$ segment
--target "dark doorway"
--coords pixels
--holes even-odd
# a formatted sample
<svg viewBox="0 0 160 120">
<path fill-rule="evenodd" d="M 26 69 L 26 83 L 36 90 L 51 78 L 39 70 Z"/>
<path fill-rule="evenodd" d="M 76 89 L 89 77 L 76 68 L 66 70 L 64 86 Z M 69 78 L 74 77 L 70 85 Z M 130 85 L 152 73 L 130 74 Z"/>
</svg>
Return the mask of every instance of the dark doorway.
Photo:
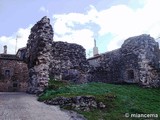
<svg viewBox="0 0 160 120">
<path fill-rule="evenodd" d="M 19 90 L 18 83 L 17 82 L 13 82 L 12 86 L 13 84 L 12 89 L 13 92 L 18 92 Z"/>
<path fill-rule="evenodd" d="M 17 83 L 13 83 L 13 88 L 17 88 L 18 87 Z"/>
<path fill-rule="evenodd" d="M 134 71 L 132 70 L 128 70 L 127 72 L 128 76 L 128 80 L 131 81 L 133 81 L 134 77 Z"/>
</svg>

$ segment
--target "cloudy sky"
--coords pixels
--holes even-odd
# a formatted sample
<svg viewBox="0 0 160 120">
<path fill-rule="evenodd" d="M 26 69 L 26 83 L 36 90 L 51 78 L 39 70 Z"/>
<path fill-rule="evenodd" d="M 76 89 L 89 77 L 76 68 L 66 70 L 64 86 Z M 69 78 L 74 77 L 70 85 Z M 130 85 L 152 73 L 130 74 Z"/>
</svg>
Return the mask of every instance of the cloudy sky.
<svg viewBox="0 0 160 120">
<path fill-rule="evenodd" d="M 27 42 L 31 27 L 44 16 L 48 16 L 50 19 L 55 33 L 54 36 L 54 41 L 65 41 L 71 43 L 76 43 L 82 45 L 87 51 L 87 56 L 92 56 L 92 50 L 94 43 L 94 38 L 96 39 L 100 54 L 101 53 L 112 50 L 120 47 L 126 38 L 127 39 L 129 37 L 142 34 L 149 34 L 153 37 L 159 42 L 158 37 L 160 37 L 160 13 L 159 15 L 160 7 L 160 0 L 66 0 L 4 0 L 0 0 L 0 53 L 4 52 L 3 51 L 3 46 L 6 45 L 8 46 L 8 53 L 13 54 L 15 53 L 16 39 L 17 36 L 17 47 L 20 48 L 25 46 Z"/>
</svg>

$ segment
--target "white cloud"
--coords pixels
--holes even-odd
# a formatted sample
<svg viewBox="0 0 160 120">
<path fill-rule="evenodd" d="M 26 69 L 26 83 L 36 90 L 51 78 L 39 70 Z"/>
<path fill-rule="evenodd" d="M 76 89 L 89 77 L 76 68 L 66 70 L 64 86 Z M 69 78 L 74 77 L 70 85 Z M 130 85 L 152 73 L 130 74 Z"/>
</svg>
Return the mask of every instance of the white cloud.
<svg viewBox="0 0 160 120">
<path fill-rule="evenodd" d="M 76 43 L 81 45 L 88 50 L 93 48 L 94 43 L 93 41 L 95 36 L 97 37 L 96 39 L 100 38 L 102 36 L 109 34 L 112 36 L 112 39 L 108 42 L 106 50 L 102 52 L 104 52 L 107 50 L 112 50 L 120 47 L 124 40 L 128 38 L 129 37 L 146 33 L 147 34 L 149 34 L 155 38 L 158 38 L 160 35 L 160 13 L 159 15 L 160 7 L 160 0 L 143 0 L 139 4 L 143 5 L 139 8 L 134 9 L 129 6 L 121 4 L 113 6 L 109 8 L 99 11 L 93 6 L 91 5 L 89 10 L 84 13 L 77 13 L 59 14 L 53 15 L 53 21 L 52 20 L 50 21 L 55 23 L 53 23 L 54 33 L 55 31 L 54 40 L 57 41 L 65 41 L 71 43 Z M 21 38 L 18 38 L 18 47 L 24 46 L 25 45 L 28 38 L 30 28 L 25 28 L 27 29 L 19 29 L 16 33 L 16 34 L 20 34 Z M 0 38 L 0 42 L 4 44 L 8 42 L 12 49 L 12 51 L 14 51 L 15 41 L 15 35 L 13 35 L 9 37 L 4 36 Z M 47 12 L 48 14 L 48 11 L 43 5 L 39 10 L 43 12 Z M 94 29 L 96 28 L 101 28 L 99 29 Z M 101 42 L 100 40 L 97 42 Z M 89 23 L 94 23 L 94 25 L 93 24 Z M 1 47 L 3 46 L 2 44 Z M 102 46 L 97 46 L 100 47 Z"/>
<path fill-rule="evenodd" d="M 89 39 L 93 39 L 93 36 L 98 33 L 98 37 L 100 37 L 109 34 L 113 37 L 112 38 L 109 42 L 106 49 L 108 51 L 118 48 L 123 44 L 124 40 L 128 38 L 136 35 L 145 34 L 150 34 L 152 37 L 157 38 L 160 36 L 160 13 L 159 15 L 160 7 L 160 1 L 158 0 L 143 0 L 136 3 L 141 5 L 141 7 L 139 8 L 134 9 L 129 6 L 122 4 L 116 5 L 104 10 L 98 11 L 95 7 L 91 5 L 89 10 L 85 13 L 73 13 L 57 15 L 53 15 L 54 20 L 55 18 L 54 28 L 56 35 L 55 39 L 65 41 L 73 42 L 73 40 L 79 44 L 83 45 L 86 49 L 90 49 L 93 45 L 93 40 L 86 40 Z M 89 35 L 82 32 L 79 35 L 79 31 L 87 28 L 87 26 L 84 27 L 84 25 L 89 24 L 94 23 L 101 28 L 100 29 L 96 34 L 94 30 L 95 26 L 90 25 L 92 26 L 87 30 L 93 33 L 94 34 L 89 36 Z M 77 26 L 82 26 L 83 24 L 83 28 L 76 30 Z M 84 43 L 86 43 L 91 46 L 88 46 Z M 97 46 L 100 47 L 102 46 Z"/>
<path fill-rule="evenodd" d="M 24 29 L 25 28 L 20 28 L 17 32 L 17 38 L 18 36 L 17 41 L 17 46 L 18 48 L 25 47 L 29 36 L 30 34 L 30 30 L 32 26 L 31 24 L 29 27 Z"/>
<path fill-rule="evenodd" d="M 121 36 L 115 36 L 117 37 L 113 37 L 113 38 L 109 43 L 106 49 L 108 51 L 114 50 L 120 47 L 123 43 L 125 39 Z"/>
<path fill-rule="evenodd" d="M 66 33 L 70 33 L 72 31 L 70 27 L 67 26 L 67 23 L 69 23 L 69 25 L 73 26 L 70 24 L 73 24 L 69 22 L 64 19 L 64 16 L 62 19 L 62 16 L 56 16 L 58 17 L 55 22 L 53 26 L 54 26 L 54 29 L 57 34 L 61 35 L 65 35 Z"/>
<path fill-rule="evenodd" d="M 82 45 L 85 49 L 89 49 L 93 48 L 93 43 L 94 37 L 93 39 L 94 34 L 95 33 L 91 30 L 85 27 L 84 26 L 91 20 L 92 16 L 88 16 L 87 14 L 77 13 L 68 13 L 70 14 L 54 15 L 53 16 L 54 22 L 53 26 L 55 34 L 54 36 L 54 40 L 57 41 L 63 41 L 71 43 L 76 43 Z M 80 27 L 82 28 L 77 28 Z"/>
<path fill-rule="evenodd" d="M 18 29 L 18 31 L 10 36 L 1 36 L 0 39 L 0 44 L 1 42 L 0 47 L 0 53 L 3 53 L 3 46 L 6 45 L 7 45 L 7 50 L 8 54 L 15 54 L 16 44 L 16 37 L 17 39 L 17 50 L 20 48 L 25 47 L 28 39 L 28 37 L 30 33 L 30 31 L 31 25 L 27 28 L 22 28 Z"/>
<path fill-rule="evenodd" d="M 157 38 L 159 35 L 160 37 L 160 13 L 159 15 L 160 7 L 160 1 L 158 0 L 144 0 L 143 2 L 144 6 L 142 8 L 136 9 L 135 10 L 130 8 L 129 6 L 123 5 L 117 5 L 105 10 L 99 11 L 97 16 L 94 20 L 95 23 L 100 26 L 101 30 L 100 28 L 99 34 L 100 36 L 109 33 L 114 36 L 113 38 L 108 45 L 107 50 L 112 50 L 120 47 L 124 40 L 128 38 L 129 37 L 146 33 L 146 34 L 150 34 L 152 37 Z"/>
<path fill-rule="evenodd" d="M 134 14 L 133 10 L 124 5 L 117 5 L 119 6 L 114 6 L 109 9 L 101 11 L 102 12 L 99 12 L 98 16 L 95 22 L 101 27 L 100 31 L 99 32 L 100 35 L 103 35 L 107 33 L 111 33 L 116 35 L 119 34 L 123 34 L 124 32 L 125 31 L 132 32 L 132 29 L 129 28 L 134 28 L 135 30 L 135 26 L 132 23 L 134 18 Z"/>
<path fill-rule="evenodd" d="M 87 13 L 88 19 L 91 21 L 95 21 L 98 17 L 99 12 L 97 10 L 94 6 L 90 5 L 90 9 Z"/>
<path fill-rule="evenodd" d="M 39 10 L 42 12 L 44 12 L 48 14 L 49 12 L 50 11 L 43 6 L 41 6 Z"/>
<path fill-rule="evenodd" d="M 75 27 L 77 27 L 74 25 L 86 25 L 84 24 L 89 23 L 89 19 L 90 20 L 88 16 L 88 15 L 83 14 L 79 13 L 69 13 L 69 14 L 53 15 L 53 19 L 55 20 L 54 25 L 53 24 L 56 33 L 60 35 L 65 35 L 67 33 L 71 33 L 74 28 Z"/>
<path fill-rule="evenodd" d="M 83 29 L 81 30 L 75 30 L 73 31 L 69 34 L 63 35 L 65 36 L 59 36 L 55 34 L 54 41 L 63 41 L 71 43 L 76 43 L 83 46 L 83 47 L 87 49 L 91 49 L 93 46 L 93 32 L 87 29 Z"/>
</svg>

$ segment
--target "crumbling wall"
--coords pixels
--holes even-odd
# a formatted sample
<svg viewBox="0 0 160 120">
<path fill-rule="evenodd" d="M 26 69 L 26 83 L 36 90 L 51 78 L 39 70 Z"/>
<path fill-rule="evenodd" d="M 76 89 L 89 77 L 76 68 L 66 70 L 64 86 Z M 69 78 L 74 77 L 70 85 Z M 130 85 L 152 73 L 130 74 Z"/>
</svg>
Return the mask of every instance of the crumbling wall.
<svg viewBox="0 0 160 120">
<path fill-rule="evenodd" d="M 29 93 L 33 93 L 42 92 L 48 84 L 49 76 L 49 68 L 51 56 L 51 49 L 53 38 L 53 30 L 51 24 L 50 26 L 50 22 L 49 18 L 45 17 L 44 17 L 32 27 L 31 32 L 27 45 L 27 51 L 26 55 L 29 71 L 29 82 L 28 91 Z"/>
<path fill-rule="evenodd" d="M 120 82 L 121 80 L 121 54 L 120 49 L 116 49 L 118 50 L 114 50 L 101 55 L 97 60 L 99 62 L 99 66 L 93 66 L 93 67 L 90 72 L 91 76 L 92 76 L 91 81 L 103 82 L 112 83 Z"/>
<path fill-rule="evenodd" d="M 143 34 L 143 35 L 132 37 L 127 39 L 122 46 L 121 50 L 124 57 L 128 54 L 130 54 L 135 55 L 137 59 L 136 63 L 138 63 L 136 70 L 138 70 L 138 82 L 142 85 L 147 86 L 145 87 L 149 87 L 153 86 L 156 87 L 159 80 L 158 73 L 159 75 L 159 54 L 160 54 L 159 50 L 159 46 L 157 42 L 153 38 L 148 35 Z M 129 58 L 132 59 L 134 58 Z"/>
<path fill-rule="evenodd" d="M 52 53 L 51 51 L 52 58 L 50 66 L 50 76 L 56 78 L 70 81 L 74 82 L 79 83 L 87 82 L 88 76 L 87 78 L 87 74 L 86 74 L 89 68 L 89 64 L 86 59 L 86 55 L 85 50 L 82 46 L 75 44 L 73 44 L 65 42 L 53 42 L 52 45 Z"/>
<path fill-rule="evenodd" d="M 40 21 L 35 24 L 31 30 L 31 33 L 28 40 L 27 47 L 23 50 L 19 50 L 19 54 L 17 55 L 21 56 L 22 53 L 26 55 L 22 59 L 27 62 L 29 70 L 29 81 L 28 92 L 31 93 L 38 93 L 43 91 L 48 84 L 48 80 L 51 78 L 56 78 L 70 81 L 78 83 L 82 83 L 87 82 L 88 77 L 87 72 L 89 67 L 89 63 L 86 59 L 85 49 L 81 46 L 80 45 L 63 42 L 54 42 L 53 39 L 53 30 L 49 20 L 47 17 L 43 17 Z"/>
<path fill-rule="evenodd" d="M 123 44 L 120 49 L 115 50 L 101 55 L 98 59 L 99 64 L 98 68 L 93 65 L 93 69 L 91 73 L 92 75 L 92 81 L 97 81 L 115 83 L 127 82 L 128 83 L 137 83 L 144 86 L 149 87 L 153 87 L 151 86 L 157 87 L 159 82 L 159 76 L 158 78 L 159 72 L 159 65 L 160 55 L 158 43 L 151 37 L 148 35 L 143 34 L 143 35 L 128 38 Z"/>
<path fill-rule="evenodd" d="M 159 63 L 160 55 L 158 43 L 154 39 L 148 35 L 142 35 L 134 37 L 128 38 L 124 43 L 120 49 L 119 49 L 96 56 L 96 66 L 92 65 L 92 67 L 86 59 L 85 49 L 80 45 L 63 42 L 53 42 L 53 30 L 51 24 L 50 26 L 50 21 L 47 17 L 43 17 L 36 25 L 34 25 L 31 31 L 26 49 L 23 49 L 27 52 L 25 54 L 26 56 L 22 58 L 27 62 L 29 70 L 29 80 L 28 93 L 38 93 L 43 91 L 48 84 L 49 78 L 56 78 L 71 81 L 77 83 L 83 83 L 89 81 L 96 81 L 114 83 L 126 82 L 131 83 L 138 83 L 145 86 L 157 86 L 159 81 Z M 94 61 L 89 62 L 94 64 Z"/>
</svg>

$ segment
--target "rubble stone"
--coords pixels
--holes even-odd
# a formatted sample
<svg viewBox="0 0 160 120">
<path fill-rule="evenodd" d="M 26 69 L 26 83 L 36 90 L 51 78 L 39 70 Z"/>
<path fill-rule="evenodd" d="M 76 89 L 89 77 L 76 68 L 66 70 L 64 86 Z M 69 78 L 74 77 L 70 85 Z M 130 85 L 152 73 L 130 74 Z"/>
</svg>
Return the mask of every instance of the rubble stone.
<svg viewBox="0 0 160 120">
<path fill-rule="evenodd" d="M 28 78 L 28 71 L 27 64 L 26 64 L 22 61 L 18 59 L 15 55 L 5 54 L 0 54 L 0 92 L 26 92 L 28 84 L 27 82 Z"/>
<path fill-rule="evenodd" d="M 54 98 L 50 100 L 46 100 L 45 102 L 46 104 L 55 105 L 59 105 L 63 107 L 67 107 L 65 106 L 71 107 L 76 110 L 89 111 L 95 108 L 102 109 L 106 108 L 106 105 L 102 102 L 97 102 L 95 98 L 96 97 L 90 96 L 75 96 L 77 97 L 72 97 L 68 98 L 64 97 L 60 97 Z"/>
<path fill-rule="evenodd" d="M 47 85 L 48 87 L 48 82 L 49 78 L 51 78 L 70 81 L 76 83 L 80 83 L 96 81 L 102 82 L 113 83 L 121 83 L 125 82 L 130 83 L 137 83 L 146 87 L 158 87 L 160 83 L 159 80 L 159 71 L 160 52 L 158 44 L 153 38 L 145 34 L 138 36 L 128 38 L 119 49 L 104 53 L 96 56 L 87 60 L 86 57 L 85 49 L 80 45 L 64 42 L 57 42 L 53 41 L 53 31 L 49 18 L 43 17 L 40 21 L 35 24 L 31 30 L 31 33 L 28 40 L 27 47 L 24 49 L 22 59 L 27 62 L 29 70 L 29 80 L 28 93 L 40 93 L 44 90 Z"/>
<path fill-rule="evenodd" d="M 144 34 L 142 35 L 128 38 L 122 45 L 119 49 L 108 52 L 100 55 L 94 59 L 94 58 L 87 60 L 91 63 L 95 63 L 92 61 L 97 61 L 98 63 L 91 65 L 95 68 L 90 71 L 92 75 L 92 81 L 97 81 L 111 83 L 124 83 L 122 82 L 131 83 L 137 83 L 146 87 L 158 87 L 159 81 L 159 74 L 160 74 L 159 70 L 160 52 L 158 43 L 151 37 L 148 35 Z"/>
<path fill-rule="evenodd" d="M 52 46 L 52 50 L 51 54 L 53 58 L 51 61 L 50 70 L 50 76 L 56 78 L 54 77 L 58 77 L 60 79 L 71 81 L 77 83 L 82 83 L 87 82 L 87 74 L 86 74 L 89 68 L 89 64 L 86 58 L 85 50 L 82 46 L 75 44 L 73 44 L 65 42 L 53 42 Z"/>
<path fill-rule="evenodd" d="M 85 50 L 81 45 L 73 44 L 65 42 L 54 42 L 53 39 L 53 30 L 51 24 L 50 26 L 50 21 L 47 17 L 43 17 L 40 21 L 35 24 L 31 30 L 31 34 L 30 34 L 26 49 L 22 52 L 25 56 L 20 59 L 22 59 L 27 62 L 29 70 L 29 81 L 28 92 L 31 93 L 40 93 L 44 90 L 47 85 L 48 87 L 48 82 L 49 78 L 60 79 L 71 81 L 77 83 L 82 83 L 87 82 L 88 77 L 87 72 L 89 68 L 89 64 L 86 58 Z M 20 53 L 19 56 L 23 56 Z"/>
<path fill-rule="evenodd" d="M 28 92 L 31 93 L 35 93 L 42 92 L 48 84 L 49 76 L 49 68 L 51 56 L 51 50 L 53 38 L 53 30 L 51 24 L 50 26 L 50 22 L 49 18 L 45 17 L 44 17 L 32 27 L 31 32 L 27 45 L 27 51 L 26 55 L 29 71 L 29 81 Z"/>
</svg>

